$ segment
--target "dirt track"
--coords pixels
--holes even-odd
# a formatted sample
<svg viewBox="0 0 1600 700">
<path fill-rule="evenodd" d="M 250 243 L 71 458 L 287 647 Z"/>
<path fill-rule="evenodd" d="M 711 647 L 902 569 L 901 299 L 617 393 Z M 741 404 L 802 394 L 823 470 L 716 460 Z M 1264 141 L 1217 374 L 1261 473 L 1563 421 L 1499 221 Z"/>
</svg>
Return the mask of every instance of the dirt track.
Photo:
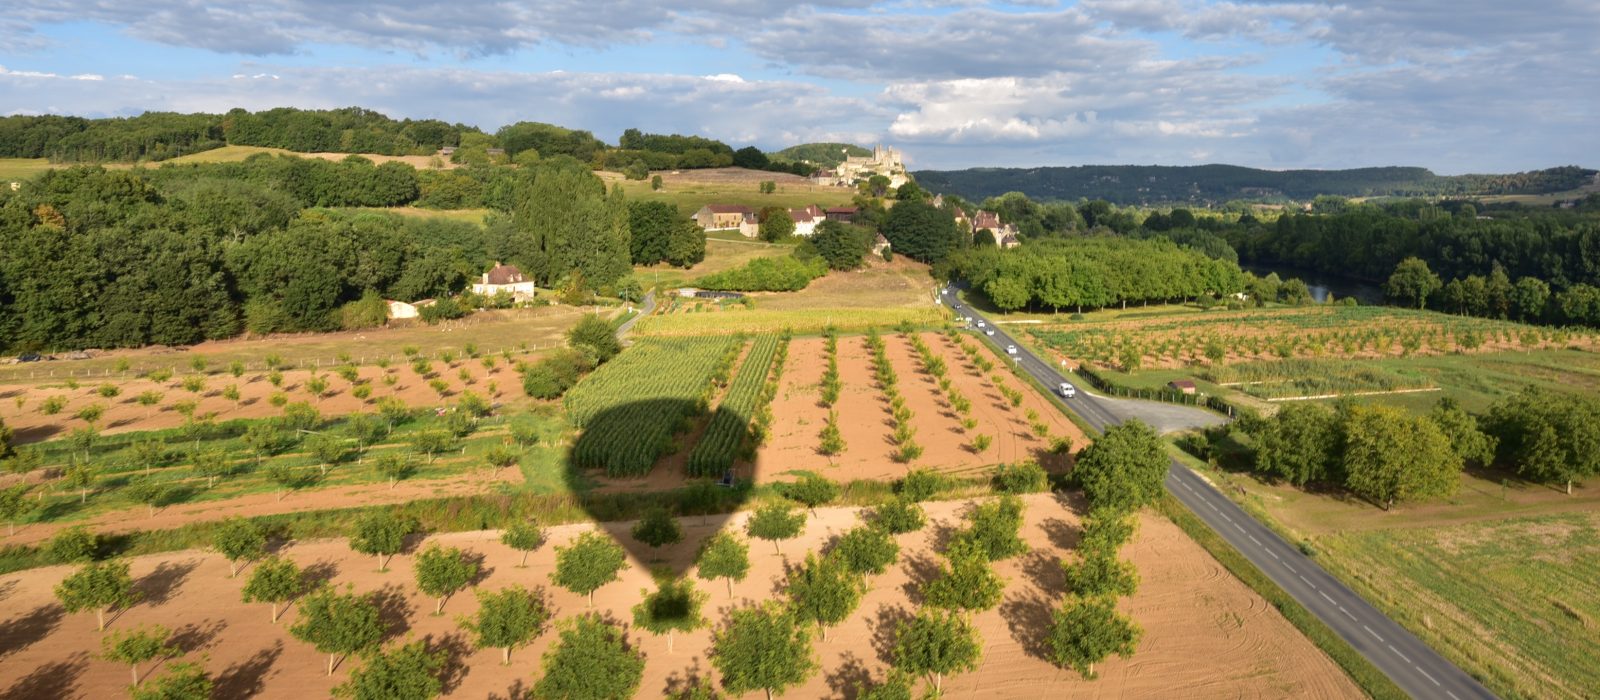
<svg viewBox="0 0 1600 700">
<path fill-rule="evenodd" d="M 1169 522 L 1142 516 L 1139 534 L 1125 552 L 1142 573 L 1140 591 L 1121 605 L 1146 631 L 1133 658 L 1102 663 L 1095 682 L 1056 669 L 1036 656 L 1039 627 L 1063 592 L 1057 559 L 1068 555 L 1077 538 L 1077 515 L 1051 495 L 1030 496 L 1024 533 L 1034 551 L 998 566 L 1009 585 L 1001 607 L 974 618 L 985 645 L 979 670 L 947 679 L 946 690 L 951 698 L 1125 697 L 1248 698 L 1323 698 L 1360 696 L 1349 680 L 1272 608 L 1236 580 Z M 286 633 L 297 613 L 291 606 L 278 626 L 269 625 L 267 606 L 238 602 L 244 579 L 226 579 L 227 564 L 213 553 L 190 551 L 134 559 L 133 573 L 146 599 L 113 620 L 111 630 L 157 622 L 180 632 L 181 644 L 218 679 L 219 697 L 324 697 L 357 663 L 347 660 L 331 679 L 321 673 L 324 657 Z M 68 569 L 53 566 L 0 577 L 0 686 L 10 698 L 121 696 L 128 680 L 126 667 L 99 660 L 92 614 L 64 615 L 49 591 Z M 376 573 L 372 559 L 352 553 L 344 541 L 314 541 L 291 545 L 283 553 L 360 592 L 382 592 L 383 609 L 398 638 L 428 639 L 451 650 L 450 697 L 504 697 L 514 688 L 526 689 L 539 677 L 538 660 L 555 635 L 547 631 L 531 648 L 516 650 L 510 667 L 499 666 L 499 652 L 467 649 L 455 619 L 476 609 L 470 591 L 450 599 L 442 617 L 431 616 L 432 602 L 413 594 L 411 555 L 398 556 L 387 573 Z M 961 502 L 929 504 L 930 528 L 900 537 L 902 562 L 874 580 L 856 615 L 816 645 L 821 671 L 787 697 L 849 697 L 855 680 L 882 677 L 886 665 L 879 652 L 884 627 L 911 608 L 917 586 L 933 563 L 928 547 L 942 527 L 957 524 Z M 522 570 L 492 531 L 445 535 L 436 539 L 482 553 L 491 572 L 482 585 L 492 591 L 512 583 L 545 586 L 560 617 L 583 611 L 582 598 L 549 586 L 554 549 L 544 546 Z M 629 640 L 648 657 L 641 697 L 659 697 L 673 677 L 707 672 L 708 631 L 679 636 L 670 655 L 664 640 L 630 629 Z M 735 587 L 734 599 L 751 602 L 773 597 L 785 560 L 760 541 L 752 548 L 753 574 Z M 823 509 L 800 540 L 783 543 L 790 563 L 857 522 L 851 509 Z M 601 589 L 596 602 L 599 610 L 623 620 L 650 577 L 636 561 L 620 580 Z M 700 540 L 714 528 L 687 522 L 687 541 L 663 551 L 660 563 L 686 569 Z M 700 585 L 711 595 L 710 616 L 720 620 L 730 600 L 721 581 Z M 554 528 L 552 542 L 561 545 L 588 526 Z M 614 536 L 626 536 L 627 523 L 607 527 Z"/>
</svg>

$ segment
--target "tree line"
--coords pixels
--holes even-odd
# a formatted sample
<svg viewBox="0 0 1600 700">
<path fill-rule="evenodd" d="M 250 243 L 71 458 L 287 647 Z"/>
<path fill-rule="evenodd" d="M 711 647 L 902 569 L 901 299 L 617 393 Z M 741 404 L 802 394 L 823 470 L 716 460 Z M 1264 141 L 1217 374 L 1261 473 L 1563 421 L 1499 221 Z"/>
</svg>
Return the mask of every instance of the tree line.
<svg viewBox="0 0 1600 700">
<path fill-rule="evenodd" d="M 1484 416 L 1472 416 L 1450 399 L 1441 400 L 1427 415 L 1413 415 L 1399 408 L 1346 402 L 1330 407 L 1308 402 L 1287 403 L 1271 418 L 1247 417 L 1237 428 L 1249 437 L 1249 463 L 1257 473 L 1298 486 L 1336 486 L 1387 509 L 1396 503 L 1448 497 L 1458 490 L 1463 469 L 1470 464 L 1501 467 L 1530 481 L 1564 488 L 1570 495 L 1572 484 L 1600 474 L 1600 402 L 1591 397 L 1531 388 L 1495 403 Z"/>
<path fill-rule="evenodd" d="M 1083 237 L 1035 242 L 1013 249 L 974 247 L 953 258 L 950 270 L 983 292 L 1002 312 L 1027 308 L 1069 309 L 1096 308 L 1119 304 L 1195 299 L 1203 295 L 1223 296 L 1244 290 L 1245 277 L 1237 265 L 1160 239 L 1143 240 L 1111 237 Z"/>
</svg>

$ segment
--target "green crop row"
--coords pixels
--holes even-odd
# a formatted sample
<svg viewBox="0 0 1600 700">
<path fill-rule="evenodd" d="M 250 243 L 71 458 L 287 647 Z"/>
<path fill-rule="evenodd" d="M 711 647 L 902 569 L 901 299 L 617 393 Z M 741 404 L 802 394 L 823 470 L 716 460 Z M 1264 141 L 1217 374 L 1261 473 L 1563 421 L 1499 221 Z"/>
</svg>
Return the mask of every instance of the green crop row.
<svg viewBox="0 0 1600 700">
<path fill-rule="evenodd" d="M 690 476 L 720 476 L 732 467 L 742 448 L 747 445 L 750 433 L 751 420 L 764 399 L 770 400 L 770 396 L 762 388 L 767 384 L 773 360 L 780 346 L 780 338 L 770 335 L 763 335 L 756 338 L 744 362 L 706 430 L 688 457 L 686 469 Z"/>
</svg>

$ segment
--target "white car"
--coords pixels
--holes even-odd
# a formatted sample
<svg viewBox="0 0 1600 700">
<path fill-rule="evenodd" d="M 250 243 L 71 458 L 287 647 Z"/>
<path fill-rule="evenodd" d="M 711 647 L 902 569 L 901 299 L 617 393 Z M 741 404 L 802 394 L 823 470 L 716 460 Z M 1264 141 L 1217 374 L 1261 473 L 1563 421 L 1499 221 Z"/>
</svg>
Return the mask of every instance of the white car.
<svg viewBox="0 0 1600 700">
<path fill-rule="evenodd" d="M 986 329 L 984 333 L 988 336 L 993 336 L 996 332 L 992 329 Z"/>
<path fill-rule="evenodd" d="M 1071 384 L 1066 382 L 1061 382 L 1058 388 L 1060 395 L 1064 398 L 1073 398 L 1076 393 L 1075 387 Z"/>
<path fill-rule="evenodd" d="M 978 320 L 976 325 L 980 328 L 984 328 L 986 327 L 986 323 L 982 320 Z"/>
<path fill-rule="evenodd" d="M 1008 345 L 1006 349 L 1007 354 L 1012 355 L 1016 355 L 1018 351 L 1016 345 Z"/>
</svg>

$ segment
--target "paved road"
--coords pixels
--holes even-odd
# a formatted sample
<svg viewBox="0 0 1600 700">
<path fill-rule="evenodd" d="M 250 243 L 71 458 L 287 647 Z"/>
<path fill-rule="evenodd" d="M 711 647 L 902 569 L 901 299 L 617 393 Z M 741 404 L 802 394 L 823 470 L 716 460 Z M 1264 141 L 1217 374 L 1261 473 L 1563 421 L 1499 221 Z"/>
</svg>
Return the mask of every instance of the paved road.
<svg viewBox="0 0 1600 700">
<path fill-rule="evenodd" d="M 1186 506 L 1269 577 L 1350 644 L 1412 697 L 1462 700 L 1495 698 L 1486 688 L 1371 605 L 1218 491 L 1199 476 L 1173 459 L 1165 486 Z M 1118 400 L 1114 405 L 1079 388 L 1076 398 L 1064 400 L 1053 395 L 1058 404 L 1077 413 L 1098 431 L 1139 415 L 1139 405 L 1153 402 Z M 1068 380 L 1001 329 L 988 338 L 1002 348 L 1016 343 L 1019 366 L 1049 388 Z M 957 299 L 953 291 L 943 299 L 958 315 L 990 321 Z"/>
<path fill-rule="evenodd" d="M 642 305 L 639 309 L 637 314 L 619 326 L 616 332 L 617 339 L 622 342 L 639 319 L 651 314 L 655 307 L 655 290 L 652 290 L 645 295 L 642 301 Z"/>
</svg>

